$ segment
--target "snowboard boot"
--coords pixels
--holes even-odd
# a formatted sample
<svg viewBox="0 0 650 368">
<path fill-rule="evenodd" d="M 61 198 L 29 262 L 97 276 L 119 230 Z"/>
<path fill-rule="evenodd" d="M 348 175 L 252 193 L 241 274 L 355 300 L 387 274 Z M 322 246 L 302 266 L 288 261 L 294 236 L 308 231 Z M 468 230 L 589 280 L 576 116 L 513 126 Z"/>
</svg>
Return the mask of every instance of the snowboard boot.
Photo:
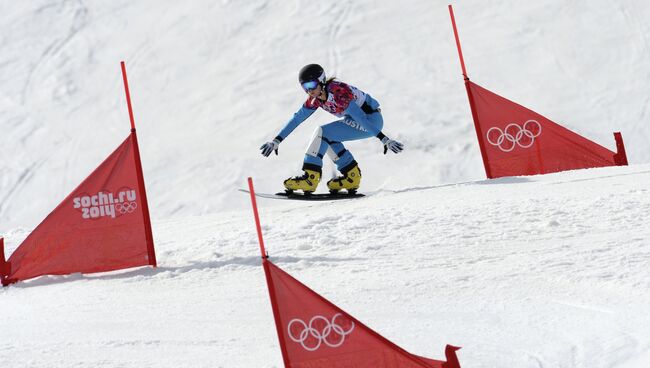
<svg viewBox="0 0 650 368">
<path fill-rule="evenodd" d="M 357 163 L 354 161 L 341 170 L 342 176 L 329 180 L 327 184 L 330 193 L 334 194 L 343 189 L 347 190 L 348 194 L 355 194 L 360 185 L 361 179 L 361 173 Z"/>
<path fill-rule="evenodd" d="M 288 194 L 295 190 L 301 190 L 307 195 L 313 193 L 316 189 L 320 181 L 321 175 L 320 169 L 319 171 L 303 168 L 304 172 L 303 176 L 298 176 L 290 178 L 284 181 L 284 185 Z"/>
</svg>

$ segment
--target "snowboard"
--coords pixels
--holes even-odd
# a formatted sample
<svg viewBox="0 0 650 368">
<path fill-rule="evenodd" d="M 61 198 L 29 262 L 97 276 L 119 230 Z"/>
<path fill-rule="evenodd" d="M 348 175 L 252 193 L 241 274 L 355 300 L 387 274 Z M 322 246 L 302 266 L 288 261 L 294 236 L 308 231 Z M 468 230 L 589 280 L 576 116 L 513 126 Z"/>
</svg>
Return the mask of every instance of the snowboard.
<svg viewBox="0 0 650 368">
<path fill-rule="evenodd" d="M 333 193 L 315 193 L 308 195 L 302 193 L 294 192 L 290 193 L 284 192 L 279 192 L 274 194 L 266 193 L 255 193 L 257 197 L 275 199 L 293 200 L 316 201 L 323 201 L 338 200 L 360 198 L 366 195 L 359 193 L 349 194 L 345 192 L 341 193 L 331 194 Z M 243 189 L 239 189 L 240 192 L 251 193 L 247 190 Z"/>
</svg>

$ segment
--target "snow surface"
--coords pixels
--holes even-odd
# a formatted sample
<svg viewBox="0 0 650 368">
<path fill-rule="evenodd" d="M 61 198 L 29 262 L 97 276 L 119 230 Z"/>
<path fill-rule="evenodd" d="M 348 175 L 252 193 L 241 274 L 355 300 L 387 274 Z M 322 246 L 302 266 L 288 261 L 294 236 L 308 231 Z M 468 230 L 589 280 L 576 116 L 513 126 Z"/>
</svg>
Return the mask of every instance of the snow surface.
<svg viewBox="0 0 650 368">
<path fill-rule="evenodd" d="M 586 170 L 536 177 L 508 178 L 394 191 L 382 190 L 364 198 L 326 204 L 260 199 L 259 204 L 267 248 L 274 263 L 394 342 L 413 353 L 441 358 L 446 343 L 464 346 L 458 353 L 463 367 L 647 367 L 650 360 L 650 267 L 648 215 L 650 208 L 650 164 L 631 167 Z M 177 220 L 162 220 L 153 222 L 159 266 L 101 275 L 43 277 L 0 290 L 3 314 L 0 344 L 0 360 L 10 367 L 282 367 L 282 361 L 260 258 L 248 194 L 237 194 L 245 209 Z M 9 240 L 15 242 L 27 234 L 9 233 Z"/>
<path fill-rule="evenodd" d="M 0 367 L 281 367 L 282 362 L 266 288 L 248 195 L 236 191 L 253 175 L 258 191 L 276 191 L 284 178 L 298 173 L 304 149 L 314 128 L 334 118 L 320 111 L 280 145 L 280 156 L 263 159 L 256 148 L 274 135 L 305 99 L 296 81 L 297 70 L 308 62 L 320 62 L 332 74 L 373 94 L 382 104 L 387 134 L 406 143 L 404 154 L 383 156 L 379 142 L 368 140 L 349 144 L 363 171 L 367 198 L 325 204 L 259 200 L 267 248 L 275 263 L 372 328 L 412 353 L 441 359 L 445 343 L 463 346 L 458 354 L 463 367 L 650 367 L 650 260 L 648 216 L 650 209 L 649 93 L 650 7 L 645 1 L 464 1 L 454 4 L 469 75 L 477 83 L 534 110 L 613 150 L 612 131 L 622 131 L 632 166 L 575 171 L 544 176 L 485 180 L 446 6 L 442 1 L 194 1 L 190 2 L 128 1 L 94 2 L 68 1 L 0 2 L 0 144 L 0 228 L 9 252 L 127 136 L 129 125 L 118 61 L 126 60 L 151 210 L 159 266 L 107 274 L 46 277 L 0 289 Z"/>
</svg>

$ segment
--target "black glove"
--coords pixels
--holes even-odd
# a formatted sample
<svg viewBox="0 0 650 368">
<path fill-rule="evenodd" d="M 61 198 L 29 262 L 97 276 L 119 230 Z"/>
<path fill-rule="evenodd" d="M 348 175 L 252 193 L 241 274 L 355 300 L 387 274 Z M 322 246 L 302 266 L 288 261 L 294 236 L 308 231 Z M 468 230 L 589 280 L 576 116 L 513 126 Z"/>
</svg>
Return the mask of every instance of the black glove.
<svg viewBox="0 0 650 368">
<path fill-rule="evenodd" d="M 272 141 L 264 143 L 260 148 L 260 150 L 262 150 L 261 154 L 266 157 L 268 157 L 271 153 L 271 152 L 275 151 L 275 154 L 278 155 L 278 147 L 280 143 L 281 142 L 277 138 Z"/>
</svg>

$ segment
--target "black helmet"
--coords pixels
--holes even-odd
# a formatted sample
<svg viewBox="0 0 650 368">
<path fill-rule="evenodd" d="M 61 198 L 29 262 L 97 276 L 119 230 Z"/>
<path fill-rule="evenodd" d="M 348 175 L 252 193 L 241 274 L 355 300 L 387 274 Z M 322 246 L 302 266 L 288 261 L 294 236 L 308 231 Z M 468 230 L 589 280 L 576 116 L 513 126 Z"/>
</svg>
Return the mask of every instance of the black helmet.
<svg viewBox="0 0 650 368">
<path fill-rule="evenodd" d="M 299 81 L 301 85 L 307 82 L 316 81 L 322 84 L 324 84 L 326 80 L 324 69 L 320 65 L 316 64 L 308 64 L 301 69 L 299 73 Z"/>
</svg>

